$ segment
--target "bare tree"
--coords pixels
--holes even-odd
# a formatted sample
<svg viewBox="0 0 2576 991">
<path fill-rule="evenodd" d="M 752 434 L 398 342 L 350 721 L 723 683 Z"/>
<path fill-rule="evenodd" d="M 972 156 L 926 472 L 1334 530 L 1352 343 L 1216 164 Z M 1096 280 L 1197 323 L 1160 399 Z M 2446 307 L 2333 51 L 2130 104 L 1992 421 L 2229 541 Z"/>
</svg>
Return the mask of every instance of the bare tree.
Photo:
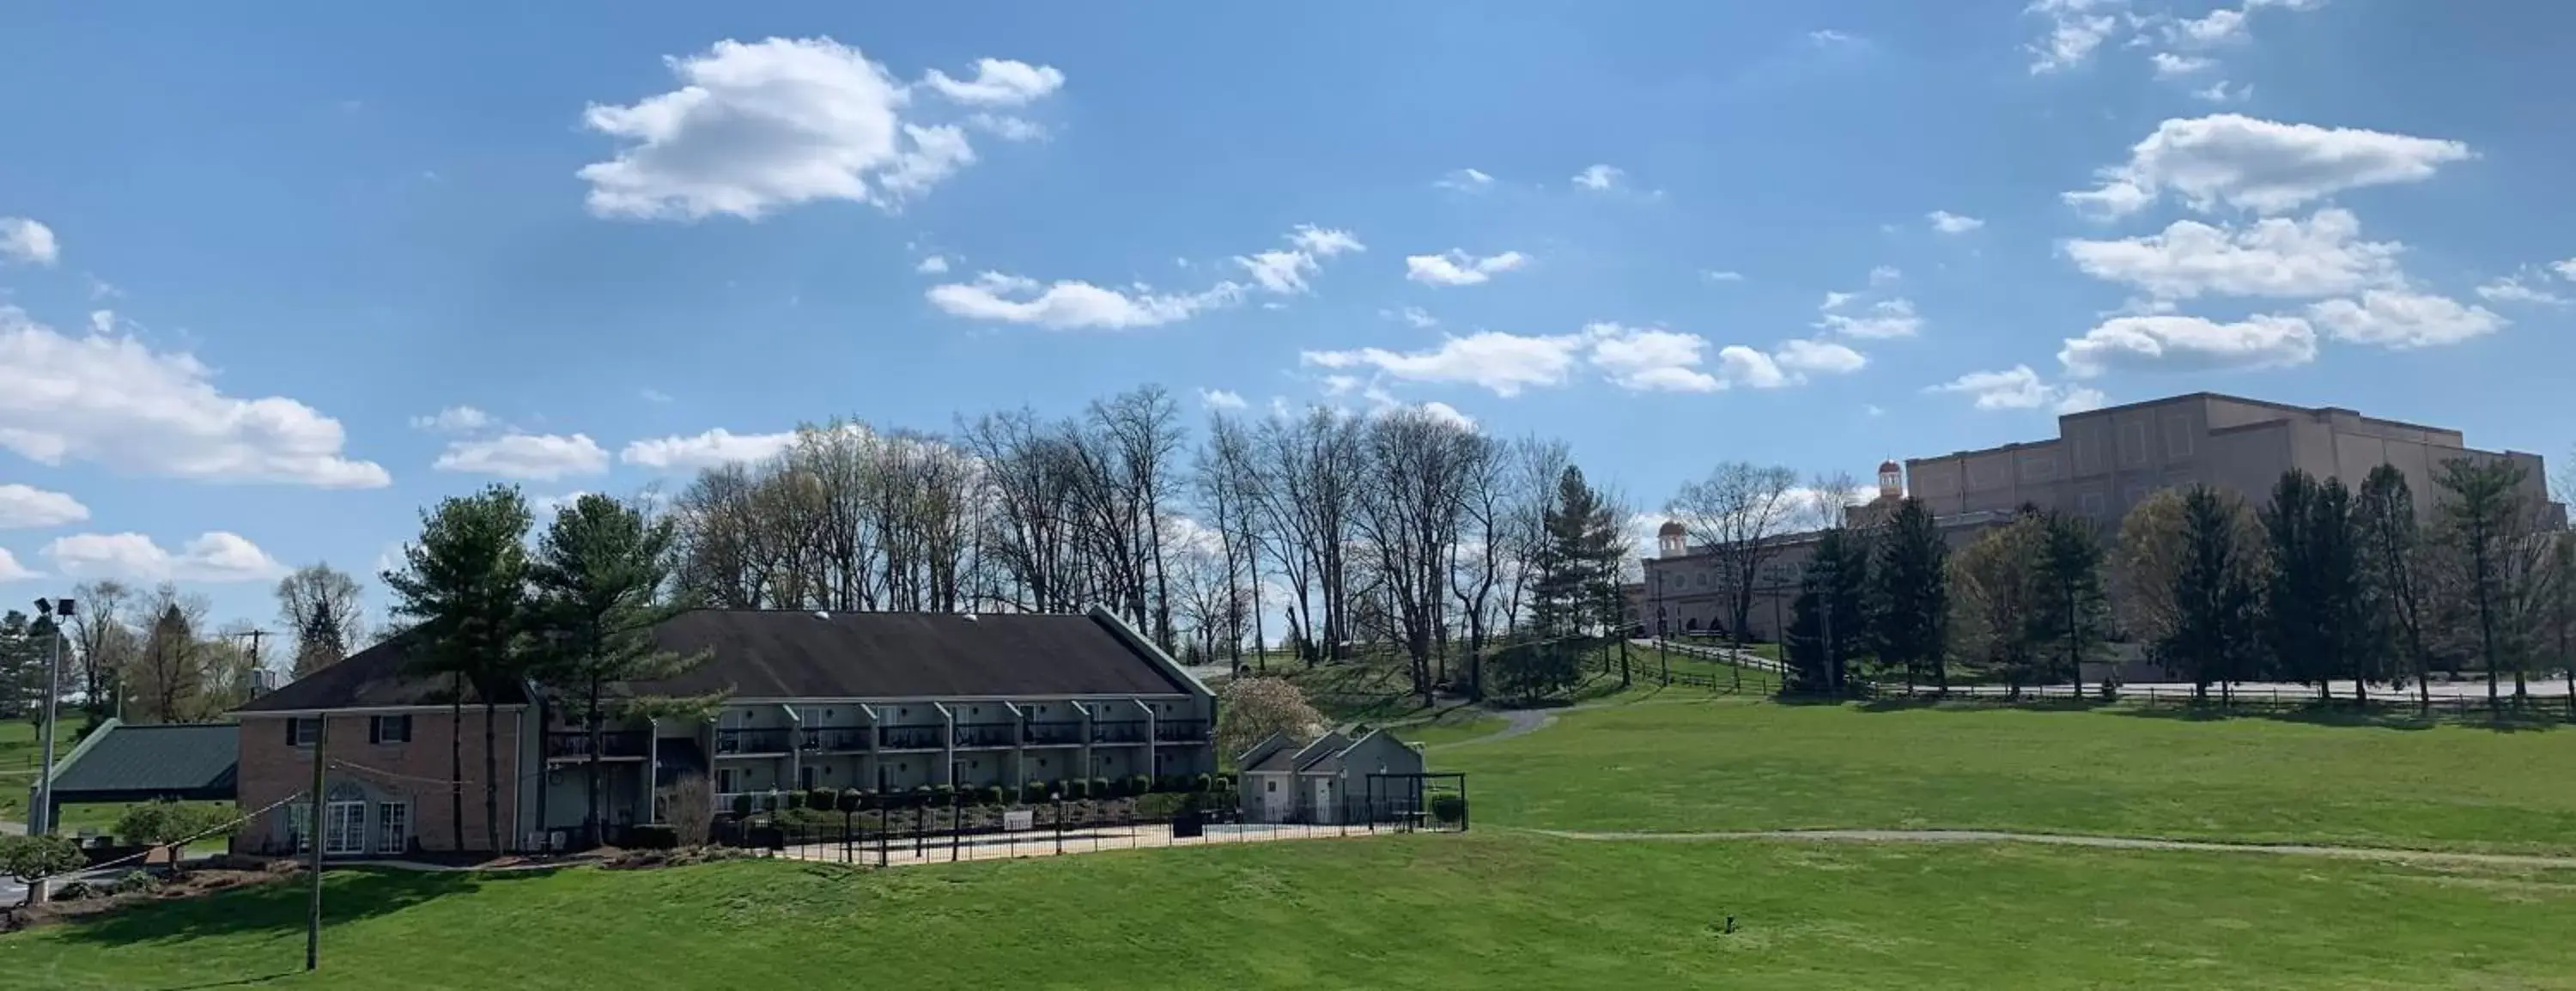
<svg viewBox="0 0 2576 991">
<path fill-rule="evenodd" d="M 141 648 L 131 660 L 125 679 L 132 687 L 136 703 L 135 717 L 147 722 L 188 722 L 201 718 L 211 656 L 202 634 L 208 605 L 203 597 L 182 594 L 174 584 L 164 582 L 141 600 L 136 613 L 148 624 Z"/>
<path fill-rule="evenodd" d="M 279 582 L 275 593 L 279 603 L 280 616 L 295 644 L 291 670 L 295 677 L 303 677 L 337 662 L 348 653 L 349 645 L 362 636 L 361 588 L 356 579 L 321 562 L 299 568 Z"/>
<path fill-rule="evenodd" d="M 1436 680 L 1431 662 L 1450 591 L 1453 552 L 1458 543 L 1467 494 L 1488 456 L 1491 442 L 1467 428 L 1418 409 L 1406 407 L 1372 419 L 1365 432 L 1365 471 L 1355 499 L 1354 527 L 1383 586 L 1385 610 L 1410 663 L 1415 690 L 1431 704 Z"/>
<path fill-rule="evenodd" d="M 1539 572 L 1548 540 L 1546 520 L 1556 507 L 1559 479 L 1572 463 L 1570 449 L 1563 442 L 1530 440 L 1515 446 L 1508 477 L 1513 492 L 1505 516 L 1505 568 L 1501 583 L 1501 627 L 1508 630 L 1521 626 L 1521 616 Z"/>
<path fill-rule="evenodd" d="M 1730 642 L 1740 651 L 1753 606 L 1757 580 L 1764 566 L 1779 553 L 1779 538 L 1801 515 L 1812 511 L 1812 504 L 1802 507 L 1795 496 L 1796 472 L 1784 467 L 1760 467 L 1747 462 L 1720 463 L 1704 480 L 1685 484 L 1668 505 L 1668 514 L 1683 524 L 1691 540 L 1706 547 L 1715 559 L 1728 596 Z"/>
<path fill-rule="evenodd" d="M 133 607 L 133 593 L 127 586 L 109 578 L 78 585 L 73 595 L 80 606 L 70 625 L 71 640 L 78 653 L 78 669 L 87 709 L 94 717 L 117 714 L 123 690 L 121 674 L 129 669 L 142 643 L 128 616 Z"/>
</svg>

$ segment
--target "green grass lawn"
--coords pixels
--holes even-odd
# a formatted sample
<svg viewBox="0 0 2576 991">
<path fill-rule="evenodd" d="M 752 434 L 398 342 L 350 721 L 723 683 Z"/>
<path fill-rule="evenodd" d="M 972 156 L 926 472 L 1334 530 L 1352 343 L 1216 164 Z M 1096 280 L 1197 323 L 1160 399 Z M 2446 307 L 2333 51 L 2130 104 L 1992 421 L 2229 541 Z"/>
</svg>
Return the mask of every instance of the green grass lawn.
<svg viewBox="0 0 2576 991">
<path fill-rule="evenodd" d="M 1401 739 L 1430 746 L 1438 746 L 1489 735 L 1506 727 L 1506 719 L 1476 709 L 1458 709 L 1430 721 L 1398 727 L 1394 731 Z"/>
<path fill-rule="evenodd" d="M 1772 671 L 1746 667 L 1678 650 L 1666 650 L 1631 645 L 1630 662 L 1633 677 L 1651 677 L 1665 670 L 1667 665 L 1672 672 L 1709 679 L 1718 690 L 1733 692 L 1740 684 L 1742 693 L 1750 695 L 1774 695 L 1780 690 L 1780 676 Z"/>
<path fill-rule="evenodd" d="M 97 922 L 0 937 L 0 986 L 85 990 L 201 987 L 280 976 L 260 986 L 380 989 L 885 987 L 1464 988 L 1535 987 L 1990 988 L 1995 987 L 2576 988 L 2564 934 L 2576 925 L 2576 878 L 2529 872 L 2456 872 L 2292 858 L 1970 847 L 1597 843 L 1481 833 L 1130 852 L 863 873 L 770 860 L 658 871 L 498 875 L 337 873 L 329 887 L 320 974 L 301 977 L 305 892 L 293 884 L 192 902 L 154 904 Z"/>
<path fill-rule="evenodd" d="M 2174 710 L 2049 711 L 1992 707 L 1857 707 L 1720 700 L 1702 704 L 1637 706 L 1570 714 L 1545 731 L 1495 744 L 1442 752 L 1437 766 L 1471 773 L 1476 822 L 1593 830 L 1712 830 L 1827 827 L 1977 828 L 2443 848 L 2576 853 L 2576 789 L 2565 786 L 2562 769 L 2576 765 L 2576 727 L 2496 729 L 2463 725 L 2337 725 L 2255 717 L 2192 719 Z"/>
</svg>

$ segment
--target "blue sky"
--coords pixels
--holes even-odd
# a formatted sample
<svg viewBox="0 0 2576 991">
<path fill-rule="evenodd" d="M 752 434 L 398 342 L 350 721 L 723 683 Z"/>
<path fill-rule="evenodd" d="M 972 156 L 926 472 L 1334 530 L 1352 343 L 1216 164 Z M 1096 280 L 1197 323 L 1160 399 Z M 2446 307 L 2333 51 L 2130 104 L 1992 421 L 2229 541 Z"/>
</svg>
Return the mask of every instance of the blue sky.
<svg viewBox="0 0 2576 991">
<path fill-rule="evenodd" d="M 0 542 L 0 583 L 28 598 L 88 577 L 173 578 L 214 598 L 216 617 L 270 620 L 278 570 L 319 559 L 368 575 L 436 497 L 511 479 L 536 496 L 636 490 L 832 415 L 938 430 L 956 414 L 1027 404 L 1050 414 L 1149 381 L 1203 404 L 1437 404 L 1494 432 L 1561 435 L 1588 469 L 1649 506 L 1723 458 L 1865 475 L 1878 460 L 2051 435 L 2057 411 L 2205 388 L 2459 427 L 2479 446 L 2567 453 L 2559 401 L 2576 283 L 2576 138 L 2561 40 L 2576 35 L 2576 6 L 2523 3 L 2494 18 L 2406 0 L 1856 0 L 1812 3 L 1160 5 L 987 4 L 974 11 L 833 4 L 21 5 L 0 16 Z"/>
</svg>

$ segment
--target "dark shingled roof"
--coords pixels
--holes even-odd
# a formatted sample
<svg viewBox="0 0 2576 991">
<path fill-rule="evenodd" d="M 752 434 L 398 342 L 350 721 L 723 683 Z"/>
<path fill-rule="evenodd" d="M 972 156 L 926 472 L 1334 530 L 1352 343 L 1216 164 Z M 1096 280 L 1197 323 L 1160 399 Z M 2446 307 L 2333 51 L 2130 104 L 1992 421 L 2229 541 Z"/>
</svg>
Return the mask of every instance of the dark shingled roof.
<svg viewBox="0 0 2576 991">
<path fill-rule="evenodd" d="M 57 798 L 64 802 L 130 801 L 161 797 L 195 800 L 231 799 L 235 797 L 238 725 L 228 724 L 111 725 L 95 732 L 100 735 L 58 770 L 54 785 Z"/>
<path fill-rule="evenodd" d="M 450 676 L 418 673 L 407 637 L 396 637 L 368 648 L 322 670 L 296 680 L 241 707 L 238 711 L 247 714 L 270 712 L 449 704 L 453 694 Z M 522 704 L 527 701 L 524 691 L 514 682 L 498 686 L 493 698 L 497 704 Z M 469 686 L 465 700 L 468 705 L 482 705 L 483 696 Z"/>
<path fill-rule="evenodd" d="M 634 686 L 637 692 L 682 696 L 724 692 L 739 698 L 869 698 L 1073 695 L 1172 695 L 1189 689 L 1106 620 L 1087 615 L 1029 614 L 869 613 L 709 609 L 683 613 L 655 631 L 661 646 L 678 652 L 714 651 L 710 660 L 672 679 Z"/>
</svg>

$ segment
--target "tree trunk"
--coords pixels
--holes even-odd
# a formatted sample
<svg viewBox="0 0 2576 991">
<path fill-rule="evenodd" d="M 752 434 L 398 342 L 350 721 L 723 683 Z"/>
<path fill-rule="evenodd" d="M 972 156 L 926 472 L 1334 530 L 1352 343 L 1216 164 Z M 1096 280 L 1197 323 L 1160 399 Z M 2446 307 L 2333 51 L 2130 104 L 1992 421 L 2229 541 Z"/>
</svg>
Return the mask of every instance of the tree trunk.
<svg viewBox="0 0 2576 991">
<path fill-rule="evenodd" d="M 546 775 L 542 769 L 546 766 L 547 755 L 545 749 L 547 734 L 552 728 L 550 694 L 540 694 L 538 698 L 539 754 L 540 769 L 536 793 L 536 826 L 539 834 L 550 836 L 548 794 L 550 790 L 546 785 Z"/>
</svg>

